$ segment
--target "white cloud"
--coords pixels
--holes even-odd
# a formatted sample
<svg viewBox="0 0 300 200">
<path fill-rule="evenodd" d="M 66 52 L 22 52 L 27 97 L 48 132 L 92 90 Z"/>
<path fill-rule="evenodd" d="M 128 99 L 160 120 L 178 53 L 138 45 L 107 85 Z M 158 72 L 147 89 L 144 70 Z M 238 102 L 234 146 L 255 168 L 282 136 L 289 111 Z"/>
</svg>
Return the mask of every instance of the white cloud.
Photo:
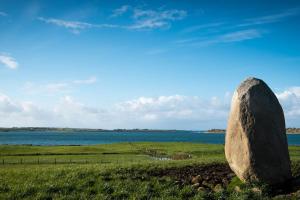
<svg viewBox="0 0 300 200">
<path fill-rule="evenodd" d="M 75 34 L 79 34 L 82 30 L 94 28 L 115 28 L 131 30 L 149 29 L 164 28 L 168 28 L 171 26 L 171 22 L 175 21 L 180 20 L 186 17 L 187 12 L 183 10 L 172 9 L 168 10 L 150 10 L 136 9 L 138 8 L 133 9 L 128 5 L 124 5 L 117 9 L 113 10 L 113 14 L 109 17 L 117 17 L 122 15 L 129 11 L 131 16 L 132 24 L 123 25 L 117 24 L 96 24 L 71 20 L 66 20 L 54 18 L 50 18 L 38 17 L 37 19 L 48 24 L 50 24 L 66 28 Z"/>
<path fill-rule="evenodd" d="M 92 84 L 97 82 L 97 78 L 94 76 L 93 76 L 89 78 L 84 80 L 77 80 L 73 81 L 73 83 L 78 84 Z"/>
<path fill-rule="evenodd" d="M 238 26 L 247 26 L 260 25 L 274 23 L 282 21 L 289 17 L 292 17 L 300 14 L 300 9 L 298 8 L 293 8 L 295 9 L 290 9 L 283 12 L 271 15 L 264 16 L 248 19 L 244 20 L 244 23 L 239 24 Z"/>
<path fill-rule="evenodd" d="M 263 16 L 250 18 L 246 19 L 240 19 L 232 21 L 228 21 L 210 22 L 212 23 L 194 25 L 186 28 L 181 31 L 181 33 L 188 34 L 192 32 L 198 31 L 198 37 L 190 37 L 176 40 L 174 43 L 183 46 L 196 46 L 194 47 L 208 46 L 213 44 L 222 43 L 237 42 L 259 38 L 269 31 L 263 31 L 257 28 L 258 25 L 262 25 L 266 24 L 277 23 L 286 20 L 291 17 L 294 17 L 300 14 L 300 8 L 292 8 L 294 9 L 289 9 L 282 12 L 270 15 Z M 241 28 L 245 28 L 249 26 L 249 29 L 241 30 Z"/>
<path fill-rule="evenodd" d="M 186 28 L 180 32 L 184 33 L 189 33 L 201 30 L 207 30 L 209 28 L 218 28 L 226 23 L 222 22 L 213 22 L 215 23 L 210 23 L 198 25 L 196 25 Z"/>
<path fill-rule="evenodd" d="M 175 41 L 172 43 L 180 45 L 185 44 L 189 44 L 193 42 L 197 42 L 198 40 L 198 43 L 200 39 L 197 37 L 190 37 L 192 38 L 180 39 Z"/>
<path fill-rule="evenodd" d="M 90 78 L 79 80 L 69 81 L 59 82 L 49 83 L 39 84 L 31 82 L 26 82 L 23 88 L 24 91 L 29 94 L 37 94 L 39 93 L 49 95 L 57 94 L 62 93 L 68 93 L 72 91 L 75 87 L 82 85 L 88 85 L 93 84 L 97 82 L 97 78 L 95 76 L 91 76 Z"/>
<path fill-rule="evenodd" d="M 11 69 L 15 69 L 17 68 L 19 64 L 18 63 L 15 59 L 16 58 L 14 58 L 7 54 L 0 54 L 0 63 L 1 63 L 5 66 Z"/>
<path fill-rule="evenodd" d="M 279 100 L 282 105 L 285 112 L 286 117 L 289 119 L 295 119 L 300 118 L 300 87 L 292 87 L 280 93 L 278 93 L 276 94 Z M 297 125 L 300 126 L 300 123 Z"/>
<path fill-rule="evenodd" d="M 51 84 L 47 84 L 45 85 L 40 87 L 44 87 L 47 92 L 54 93 L 66 91 L 69 89 L 69 84 L 67 83 L 49 83 Z"/>
<path fill-rule="evenodd" d="M 131 29 L 147 29 L 162 28 L 166 28 L 170 27 L 171 23 L 171 21 L 181 20 L 186 17 L 187 13 L 186 11 L 182 10 L 175 10 L 177 9 L 158 11 L 160 10 L 150 10 L 134 9 L 133 18 L 134 20 L 135 18 L 135 23 L 127 28 Z"/>
<path fill-rule="evenodd" d="M 82 30 L 86 29 L 95 28 L 116 28 L 120 27 L 118 25 L 108 24 L 94 24 L 83 22 L 75 21 L 61 20 L 63 19 L 47 18 L 39 17 L 38 20 L 39 20 L 46 23 L 51 24 L 62 27 L 66 28 L 75 34 L 79 34 Z"/>
<path fill-rule="evenodd" d="M 22 108 L 17 104 L 10 99 L 7 95 L 3 94 L 0 93 L 0 112 L 7 113 L 12 113 L 21 111 Z"/>
<path fill-rule="evenodd" d="M 0 10 L 0 16 L 4 17 L 8 16 L 8 14 L 4 12 L 1 12 Z"/>
<path fill-rule="evenodd" d="M 81 29 L 90 28 L 94 26 L 93 24 L 85 23 L 86 22 L 70 21 L 62 20 L 58 19 L 50 18 L 47 19 L 42 17 L 37 18 L 41 21 L 52 24 L 59 26 L 60 26 L 71 29 Z"/>
<path fill-rule="evenodd" d="M 25 101 L 20 101 L 14 100 L 4 94 L 0 94 L 0 118 L 1 116 L 0 126 L 45 126 L 78 127 L 103 128 L 109 129 L 118 128 L 139 128 L 192 129 L 225 128 L 229 112 L 232 93 L 226 93 L 223 98 L 213 97 L 210 99 L 204 99 L 198 96 L 188 96 L 178 95 L 151 97 L 142 97 L 118 103 L 105 108 L 98 106 L 95 107 L 86 105 L 85 103 L 79 102 L 69 95 L 65 96 L 57 102 L 44 108 L 37 103 Z M 300 127 L 300 87 L 293 87 L 276 94 L 284 110 L 287 124 L 287 127 Z"/>
<path fill-rule="evenodd" d="M 254 29 L 249 29 L 247 30 L 243 30 L 229 33 L 222 35 L 217 38 L 218 42 L 224 42 L 222 43 L 232 42 L 236 42 L 258 38 L 262 36 L 262 32 L 258 30 Z"/>
<path fill-rule="evenodd" d="M 23 85 L 23 90 L 28 94 L 34 95 L 39 94 L 51 95 L 61 93 L 66 93 L 70 92 L 71 88 L 69 83 L 63 82 L 53 83 L 39 84 L 32 82 L 26 82 L 24 86 Z"/>
<path fill-rule="evenodd" d="M 177 44 L 184 45 L 194 46 L 199 47 L 213 45 L 222 43 L 226 43 L 241 42 L 247 40 L 251 40 L 256 39 L 262 37 L 265 32 L 257 29 L 245 29 L 247 30 L 242 30 L 230 32 L 223 34 L 216 35 L 208 38 L 197 38 L 199 39 L 194 38 L 178 41 L 176 41 Z"/>
<path fill-rule="evenodd" d="M 51 119 L 55 119 L 55 116 L 53 116 L 53 113 L 46 110 L 42 109 L 35 104 L 31 102 L 27 101 L 17 101 L 12 99 L 6 95 L 2 93 L 0 93 L 0 115 L 1 119 L 0 126 L 5 126 L 9 127 L 14 126 L 50 126 L 55 124 L 51 124 Z"/>
<path fill-rule="evenodd" d="M 149 127 L 152 128 L 161 128 L 194 129 L 208 128 L 208 126 L 213 126 L 212 124 L 219 127 L 224 127 L 228 113 L 229 107 L 229 101 L 223 99 L 219 99 L 215 97 L 209 100 L 206 100 L 199 97 L 194 97 L 178 95 L 171 96 L 163 96 L 152 98 L 142 97 L 132 100 L 120 103 L 116 105 L 116 112 L 119 116 L 123 116 L 124 126 L 136 127 L 145 128 Z"/>
<path fill-rule="evenodd" d="M 223 123 L 224 126 L 227 115 L 229 103 L 215 97 L 210 100 L 203 100 L 198 97 L 191 97 L 178 95 L 154 97 L 142 97 L 128 101 L 123 102 L 113 105 L 109 108 L 91 107 L 75 100 L 71 96 L 66 96 L 57 103 L 53 105 L 49 105 L 45 108 L 40 107 L 39 105 L 31 102 L 15 101 L 4 95 L 0 96 L 0 115 L 6 119 L 0 121 L 0 126 L 46 126 L 79 127 L 106 128 L 166 128 L 191 129 L 196 128 L 200 129 L 211 123 Z"/>
<path fill-rule="evenodd" d="M 117 17 L 121 16 L 125 13 L 130 9 L 130 6 L 128 5 L 124 5 L 119 8 L 112 11 L 113 12 L 111 16 L 109 17 Z"/>
<path fill-rule="evenodd" d="M 48 106 L 45 108 L 40 107 L 37 103 L 26 101 L 20 101 L 14 100 L 10 98 L 6 95 L 0 93 L 0 115 L 1 119 L 0 124 L 1 127 L 26 126 L 35 126 L 70 127 L 95 127 L 100 120 L 100 118 L 104 121 L 105 117 L 101 117 L 100 110 L 95 109 L 75 101 L 75 100 L 68 96 L 66 96 L 53 106 Z"/>
<path fill-rule="evenodd" d="M 70 96 L 65 96 L 55 108 L 54 111 L 59 114 L 63 114 L 65 113 L 69 114 L 73 112 L 76 114 L 82 113 L 89 114 L 96 114 L 99 112 L 98 109 L 90 107 L 87 106 L 82 103 L 76 101 Z"/>
<path fill-rule="evenodd" d="M 191 26 L 186 28 L 181 31 L 181 33 L 189 33 L 197 31 L 208 32 L 224 30 L 235 29 L 241 27 L 252 26 L 268 24 L 280 22 L 286 20 L 287 18 L 296 16 L 300 14 L 300 8 L 292 8 L 294 9 L 289 9 L 282 12 L 270 15 L 256 17 L 245 19 L 230 22 L 230 21 L 224 22 L 226 21 L 213 22 L 205 24 L 200 24 Z"/>
<path fill-rule="evenodd" d="M 83 127 L 95 126 L 95 124 L 101 120 L 101 111 L 96 108 L 89 107 L 85 105 L 82 103 L 75 101 L 72 97 L 68 96 L 65 96 L 65 97 L 61 99 L 59 103 L 55 105 L 53 111 L 55 115 L 61 121 L 57 122 L 60 124 L 64 124 L 66 126 L 85 126 Z"/>
</svg>

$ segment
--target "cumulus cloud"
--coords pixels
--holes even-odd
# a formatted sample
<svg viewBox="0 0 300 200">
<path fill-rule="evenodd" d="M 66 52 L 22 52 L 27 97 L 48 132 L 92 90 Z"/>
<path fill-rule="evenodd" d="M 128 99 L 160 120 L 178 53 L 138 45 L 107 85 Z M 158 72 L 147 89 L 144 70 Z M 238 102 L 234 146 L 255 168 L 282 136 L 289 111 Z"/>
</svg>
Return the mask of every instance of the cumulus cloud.
<svg viewBox="0 0 300 200">
<path fill-rule="evenodd" d="M 291 118 L 295 119 L 300 117 L 300 87 L 292 87 L 280 93 L 278 93 L 276 94 L 279 100 L 282 105 L 285 112 L 285 114 L 288 119 Z M 298 126 L 300 125 L 299 123 Z"/>
<path fill-rule="evenodd" d="M 7 67 L 11 69 L 17 69 L 18 65 L 19 65 L 17 61 L 15 60 L 16 59 L 7 54 L 2 54 L 4 53 L 0 54 L 0 63 Z"/>
<path fill-rule="evenodd" d="M 94 107 L 78 101 L 73 97 L 66 95 L 57 102 L 46 107 L 42 107 L 38 103 L 25 101 L 20 101 L 14 100 L 6 95 L 0 93 L 0 116 L 3 120 L 0 121 L 0 126 L 49 126 L 72 127 L 107 128 L 107 129 L 120 128 L 136 128 L 191 129 L 195 130 L 213 128 L 225 128 L 230 107 L 232 93 L 228 92 L 223 98 L 215 97 L 208 99 L 204 99 L 198 96 L 188 96 L 178 95 L 151 97 L 142 97 L 118 103 L 105 108 L 98 106 Z M 293 87 L 276 94 L 284 110 L 287 127 L 299 127 L 300 123 L 300 87 Z"/>
<path fill-rule="evenodd" d="M 1 120 L 0 125 L 4 127 L 21 126 L 54 126 L 54 124 L 51 120 L 55 119 L 55 117 L 52 112 L 50 112 L 44 109 L 42 109 L 37 105 L 29 101 L 18 101 L 13 99 L 2 93 L 0 93 L 0 114 Z"/>
<path fill-rule="evenodd" d="M 195 129 L 208 128 L 209 124 L 214 124 L 219 127 L 224 127 L 229 107 L 229 101 L 215 97 L 209 100 L 205 100 L 198 97 L 194 97 L 178 95 L 174 95 L 172 96 L 163 96 L 152 98 L 142 97 L 132 100 L 120 103 L 116 105 L 116 110 L 121 116 L 125 116 L 124 120 L 127 124 L 144 127 L 166 128 L 189 129 Z"/>
<path fill-rule="evenodd" d="M 106 121 L 105 122 L 106 116 L 102 113 L 106 113 L 100 109 L 88 106 L 75 100 L 75 99 L 70 96 L 64 96 L 55 106 L 54 104 L 53 113 L 56 116 L 58 121 L 57 124 L 60 124 L 60 126 L 69 127 L 92 127 L 94 128 L 103 126 Z"/>
<path fill-rule="evenodd" d="M 90 107 L 87 106 L 82 103 L 76 101 L 70 96 L 65 96 L 65 97 L 61 99 L 60 103 L 56 106 L 55 106 L 54 110 L 57 114 L 66 115 L 64 114 L 68 115 L 73 113 L 74 114 L 78 114 L 82 113 L 87 114 L 96 114 L 98 113 L 98 109 Z"/>
<path fill-rule="evenodd" d="M 59 102 L 46 108 L 42 108 L 36 104 L 30 102 L 14 101 L 4 95 L 0 99 L 0 113 L 8 119 L 0 122 L 0 126 L 50 126 L 106 128 L 163 128 L 192 129 L 208 128 L 207 126 L 213 122 L 218 125 L 224 127 L 229 107 L 229 100 L 221 99 L 215 97 L 209 100 L 204 100 L 199 97 L 192 97 L 179 95 L 152 97 L 143 97 L 115 104 L 108 108 L 92 107 L 77 101 L 70 96 L 66 96 L 59 100 Z M 17 125 L 14 121 L 18 118 Z"/>
<path fill-rule="evenodd" d="M 105 118 L 101 116 L 100 110 L 93 108 L 87 106 L 74 100 L 74 99 L 67 95 L 54 105 L 44 108 L 38 105 L 37 103 L 28 101 L 21 101 L 15 100 L 11 98 L 4 94 L 0 93 L 0 115 L 1 119 L 0 126 L 4 127 L 23 126 L 40 126 L 79 127 L 94 127 L 100 122 L 101 126 L 101 122 L 100 118 L 103 119 Z"/>
<path fill-rule="evenodd" d="M 5 113 L 13 113 L 18 112 L 22 110 L 21 106 L 12 101 L 7 95 L 3 94 L 0 93 L 0 112 Z"/>
</svg>

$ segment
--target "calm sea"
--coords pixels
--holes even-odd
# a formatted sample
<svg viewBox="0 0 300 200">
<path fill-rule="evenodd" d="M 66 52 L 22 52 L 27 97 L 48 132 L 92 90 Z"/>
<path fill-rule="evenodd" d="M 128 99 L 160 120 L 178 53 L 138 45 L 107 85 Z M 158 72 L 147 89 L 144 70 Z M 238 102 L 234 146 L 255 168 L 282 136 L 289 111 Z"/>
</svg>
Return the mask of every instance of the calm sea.
<svg viewBox="0 0 300 200">
<path fill-rule="evenodd" d="M 203 143 L 220 144 L 224 144 L 224 134 L 210 134 L 203 132 L 188 131 L 164 132 L 42 132 L 18 131 L 13 132 L 0 132 L 0 144 L 19 144 L 42 145 L 83 145 L 100 144 L 104 144 L 122 142 L 188 142 Z M 289 145 L 300 145 L 300 135 L 288 135 L 288 141 Z"/>
</svg>

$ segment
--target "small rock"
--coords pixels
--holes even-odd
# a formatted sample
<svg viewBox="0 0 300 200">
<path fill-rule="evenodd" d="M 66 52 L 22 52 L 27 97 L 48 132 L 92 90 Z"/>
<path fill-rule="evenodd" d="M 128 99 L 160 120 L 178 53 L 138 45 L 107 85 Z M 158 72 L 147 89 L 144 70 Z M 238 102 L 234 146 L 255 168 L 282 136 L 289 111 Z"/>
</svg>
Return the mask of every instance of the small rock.
<svg viewBox="0 0 300 200">
<path fill-rule="evenodd" d="M 194 183 L 199 183 L 203 180 L 202 179 L 200 175 L 198 175 L 192 178 L 191 183 L 196 184 Z"/>
<path fill-rule="evenodd" d="M 261 189 L 257 187 L 253 187 L 251 190 L 256 193 L 261 194 L 262 194 L 262 190 Z"/>
<path fill-rule="evenodd" d="M 199 192 L 206 192 L 207 191 L 204 187 L 200 187 L 196 190 Z"/>
<path fill-rule="evenodd" d="M 208 188 L 211 188 L 211 190 L 214 186 L 208 182 L 204 180 L 202 183 L 202 185 Z"/>
<path fill-rule="evenodd" d="M 217 184 L 214 188 L 213 191 L 216 192 L 222 192 L 224 189 L 221 184 Z"/>
<path fill-rule="evenodd" d="M 278 200 L 291 199 L 292 196 L 290 195 L 285 195 L 281 194 L 283 195 L 278 195 L 274 197 L 273 196 L 273 200 Z"/>
<path fill-rule="evenodd" d="M 222 182 L 224 185 L 228 185 L 229 181 L 225 178 L 224 179 L 223 177 Z"/>
<path fill-rule="evenodd" d="M 182 183 L 178 180 L 176 181 L 175 182 L 176 185 Z"/>
<path fill-rule="evenodd" d="M 196 183 L 191 186 L 194 188 L 198 188 L 200 185 L 200 183 Z"/>
<path fill-rule="evenodd" d="M 234 189 L 236 192 L 241 192 L 241 188 L 239 186 L 235 186 Z"/>
</svg>

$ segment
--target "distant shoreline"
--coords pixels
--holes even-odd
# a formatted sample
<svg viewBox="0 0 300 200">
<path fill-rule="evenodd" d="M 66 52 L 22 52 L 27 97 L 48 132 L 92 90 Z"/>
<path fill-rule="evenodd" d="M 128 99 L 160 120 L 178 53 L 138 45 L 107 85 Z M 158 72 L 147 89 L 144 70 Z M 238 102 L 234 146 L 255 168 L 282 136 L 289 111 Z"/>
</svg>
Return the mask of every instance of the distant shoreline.
<svg viewBox="0 0 300 200">
<path fill-rule="evenodd" d="M 81 128 L 65 128 L 47 127 L 14 127 L 10 128 L 0 128 L 0 132 L 4 132 L 21 131 L 30 131 L 35 132 L 35 131 L 54 132 L 56 131 L 61 132 L 174 132 L 191 131 L 189 130 L 184 130 L 168 129 L 169 130 L 162 129 L 101 129 Z"/>
<path fill-rule="evenodd" d="M 222 134 L 226 132 L 226 130 L 224 129 L 210 129 L 205 132 L 209 133 L 218 134 Z"/>
<path fill-rule="evenodd" d="M 292 134 L 290 135 L 296 134 L 300 134 L 300 128 L 286 128 L 286 134 Z M 211 129 L 206 131 L 207 133 L 216 134 L 223 134 L 227 131 L 224 129 Z"/>
<path fill-rule="evenodd" d="M 0 127 L 0 132 L 4 132 L 23 131 L 29 131 L 34 132 L 38 131 L 47 132 L 190 132 L 194 130 L 187 130 L 167 129 L 102 129 L 82 128 L 68 128 L 48 127 L 18 127 L 6 128 Z M 200 131 L 200 132 L 206 133 L 209 134 L 223 134 L 227 131 L 224 129 L 208 129 L 210 130 Z M 292 134 L 290 135 L 296 134 L 300 134 L 300 128 L 287 128 L 286 131 L 287 134 Z M 199 132 L 199 131 L 195 131 L 195 132 Z"/>
</svg>

